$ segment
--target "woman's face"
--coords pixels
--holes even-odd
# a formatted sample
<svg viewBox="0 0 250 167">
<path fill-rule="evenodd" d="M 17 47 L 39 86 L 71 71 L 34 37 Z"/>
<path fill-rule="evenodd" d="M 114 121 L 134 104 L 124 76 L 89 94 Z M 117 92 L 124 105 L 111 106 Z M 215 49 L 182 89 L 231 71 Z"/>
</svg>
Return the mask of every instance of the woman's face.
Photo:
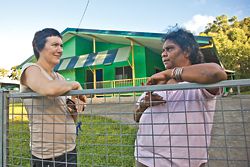
<svg viewBox="0 0 250 167">
<path fill-rule="evenodd" d="M 163 63 L 166 69 L 172 69 L 176 67 L 180 67 L 184 65 L 189 61 L 188 56 L 188 54 L 183 51 L 180 47 L 180 46 L 176 44 L 170 40 L 166 40 L 163 45 L 163 50 L 161 55 Z"/>
<path fill-rule="evenodd" d="M 52 37 L 47 37 L 47 39 L 44 47 L 41 51 L 40 54 L 40 58 L 38 59 L 42 58 L 47 62 L 50 64 L 52 64 L 54 66 L 60 62 L 60 58 L 62 55 L 63 49 L 62 45 L 62 41 L 60 37 L 56 36 L 50 36 Z"/>
</svg>

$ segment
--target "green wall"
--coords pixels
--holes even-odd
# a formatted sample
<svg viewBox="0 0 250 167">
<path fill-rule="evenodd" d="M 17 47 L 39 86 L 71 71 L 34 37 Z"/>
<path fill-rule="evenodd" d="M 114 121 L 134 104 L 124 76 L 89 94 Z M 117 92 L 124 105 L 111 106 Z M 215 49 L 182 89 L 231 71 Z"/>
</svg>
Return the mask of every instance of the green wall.
<svg viewBox="0 0 250 167">
<path fill-rule="evenodd" d="M 76 80 L 75 75 L 75 70 L 73 69 L 71 70 L 65 70 L 59 71 L 61 75 L 63 75 L 65 79 L 66 80 L 75 81 Z"/>
<path fill-rule="evenodd" d="M 76 55 L 75 52 L 75 47 L 76 43 L 75 38 L 71 38 L 71 39 L 64 43 L 63 46 L 63 53 L 62 58 L 72 57 Z"/>
<path fill-rule="evenodd" d="M 135 77 L 137 78 L 141 78 L 146 77 L 146 67 L 147 67 L 145 62 L 146 62 L 145 56 L 146 52 L 145 54 L 145 48 L 141 46 L 134 46 L 134 53 L 135 69 Z M 131 58 L 130 56 L 130 61 L 132 64 Z"/>
<path fill-rule="evenodd" d="M 87 40 L 83 38 L 79 37 L 77 37 L 76 40 L 76 46 L 75 55 L 79 55 L 77 56 L 81 55 L 88 54 L 93 52 L 93 41 Z"/>
<path fill-rule="evenodd" d="M 84 68 L 76 68 L 75 71 L 75 75 L 76 81 L 77 81 L 81 84 L 85 83 L 85 72 Z"/>
<path fill-rule="evenodd" d="M 165 69 L 165 68 L 162 61 L 161 55 L 158 54 L 146 48 L 146 63 L 145 63 L 147 67 L 145 70 L 147 74 L 145 75 L 148 77 L 156 73 L 156 69 L 161 70 L 161 71 Z"/>
</svg>

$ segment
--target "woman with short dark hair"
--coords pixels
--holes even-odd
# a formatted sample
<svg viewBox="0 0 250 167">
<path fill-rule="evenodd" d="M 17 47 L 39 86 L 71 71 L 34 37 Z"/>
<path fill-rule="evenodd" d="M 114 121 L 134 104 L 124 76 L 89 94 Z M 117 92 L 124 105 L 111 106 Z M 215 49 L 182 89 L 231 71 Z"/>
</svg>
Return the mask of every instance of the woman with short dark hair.
<svg viewBox="0 0 250 167">
<path fill-rule="evenodd" d="M 24 99 L 25 107 L 28 113 L 31 138 L 30 142 L 32 157 L 31 163 L 33 167 L 51 166 L 68 166 L 72 167 L 77 166 L 76 139 L 76 129 L 74 121 L 69 109 L 66 105 L 66 97 L 60 96 L 71 90 L 81 90 L 82 88 L 78 82 L 74 81 L 70 82 L 65 80 L 59 73 L 54 72 L 54 68 L 60 61 L 63 50 L 62 36 L 57 30 L 50 28 L 46 28 L 37 32 L 36 32 L 32 43 L 34 52 L 37 59 L 37 63 L 31 63 L 25 64 L 22 68 L 20 83 L 21 83 L 21 92 L 35 92 L 44 96 L 31 99 Z M 79 102 L 82 101 L 81 105 L 86 102 L 86 97 L 82 95 L 78 96 Z"/>
</svg>

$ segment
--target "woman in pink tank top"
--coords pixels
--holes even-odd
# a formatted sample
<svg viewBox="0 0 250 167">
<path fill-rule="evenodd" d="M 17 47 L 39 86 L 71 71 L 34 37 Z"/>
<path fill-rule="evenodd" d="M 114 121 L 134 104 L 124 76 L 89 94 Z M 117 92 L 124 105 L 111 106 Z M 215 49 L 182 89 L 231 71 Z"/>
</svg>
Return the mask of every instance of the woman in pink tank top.
<svg viewBox="0 0 250 167">
<path fill-rule="evenodd" d="M 205 164 L 208 158 L 207 152 L 210 142 L 210 135 L 212 127 L 213 115 L 215 108 L 215 96 L 220 92 L 218 88 L 212 89 L 203 89 L 181 90 L 150 92 L 144 93 L 139 99 L 136 108 L 134 118 L 136 122 L 140 122 L 135 143 L 135 155 L 137 167 L 199 167 Z M 228 78 L 225 72 L 217 63 L 205 63 L 201 52 L 193 34 L 181 28 L 178 28 L 173 31 L 169 31 L 163 39 L 162 60 L 166 70 L 153 75 L 147 80 L 147 85 L 166 84 L 184 84 L 188 82 L 206 84 L 218 82 Z"/>
</svg>

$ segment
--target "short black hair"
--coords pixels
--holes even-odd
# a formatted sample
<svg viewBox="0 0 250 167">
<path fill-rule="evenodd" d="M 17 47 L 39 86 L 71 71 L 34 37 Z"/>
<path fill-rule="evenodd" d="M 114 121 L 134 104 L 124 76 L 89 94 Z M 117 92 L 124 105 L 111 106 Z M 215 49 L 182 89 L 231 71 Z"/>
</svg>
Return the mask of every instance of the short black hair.
<svg viewBox="0 0 250 167">
<path fill-rule="evenodd" d="M 167 40 L 169 40 L 180 46 L 180 47 L 182 50 L 183 51 L 187 51 L 185 52 L 189 53 L 189 59 L 192 65 L 193 64 L 197 64 L 204 63 L 204 57 L 202 53 L 199 48 L 199 44 L 196 41 L 194 36 L 190 31 L 186 30 L 183 28 L 178 28 L 174 27 L 168 31 L 162 39 L 164 43 Z"/>
<path fill-rule="evenodd" d="M 45 44 L 47 41 L 47 37 L 56 36 L 60 37 L 62 40 L 62 37 L 60 33 L 55 29 L 51 28 L 46 28 L 36 32 L 33 39 L 32 43 L 34 54 L 37 60 L 39 59 L 40 55 L 40 53 L 39 52 L 44 48 Z"/>
</svg>

